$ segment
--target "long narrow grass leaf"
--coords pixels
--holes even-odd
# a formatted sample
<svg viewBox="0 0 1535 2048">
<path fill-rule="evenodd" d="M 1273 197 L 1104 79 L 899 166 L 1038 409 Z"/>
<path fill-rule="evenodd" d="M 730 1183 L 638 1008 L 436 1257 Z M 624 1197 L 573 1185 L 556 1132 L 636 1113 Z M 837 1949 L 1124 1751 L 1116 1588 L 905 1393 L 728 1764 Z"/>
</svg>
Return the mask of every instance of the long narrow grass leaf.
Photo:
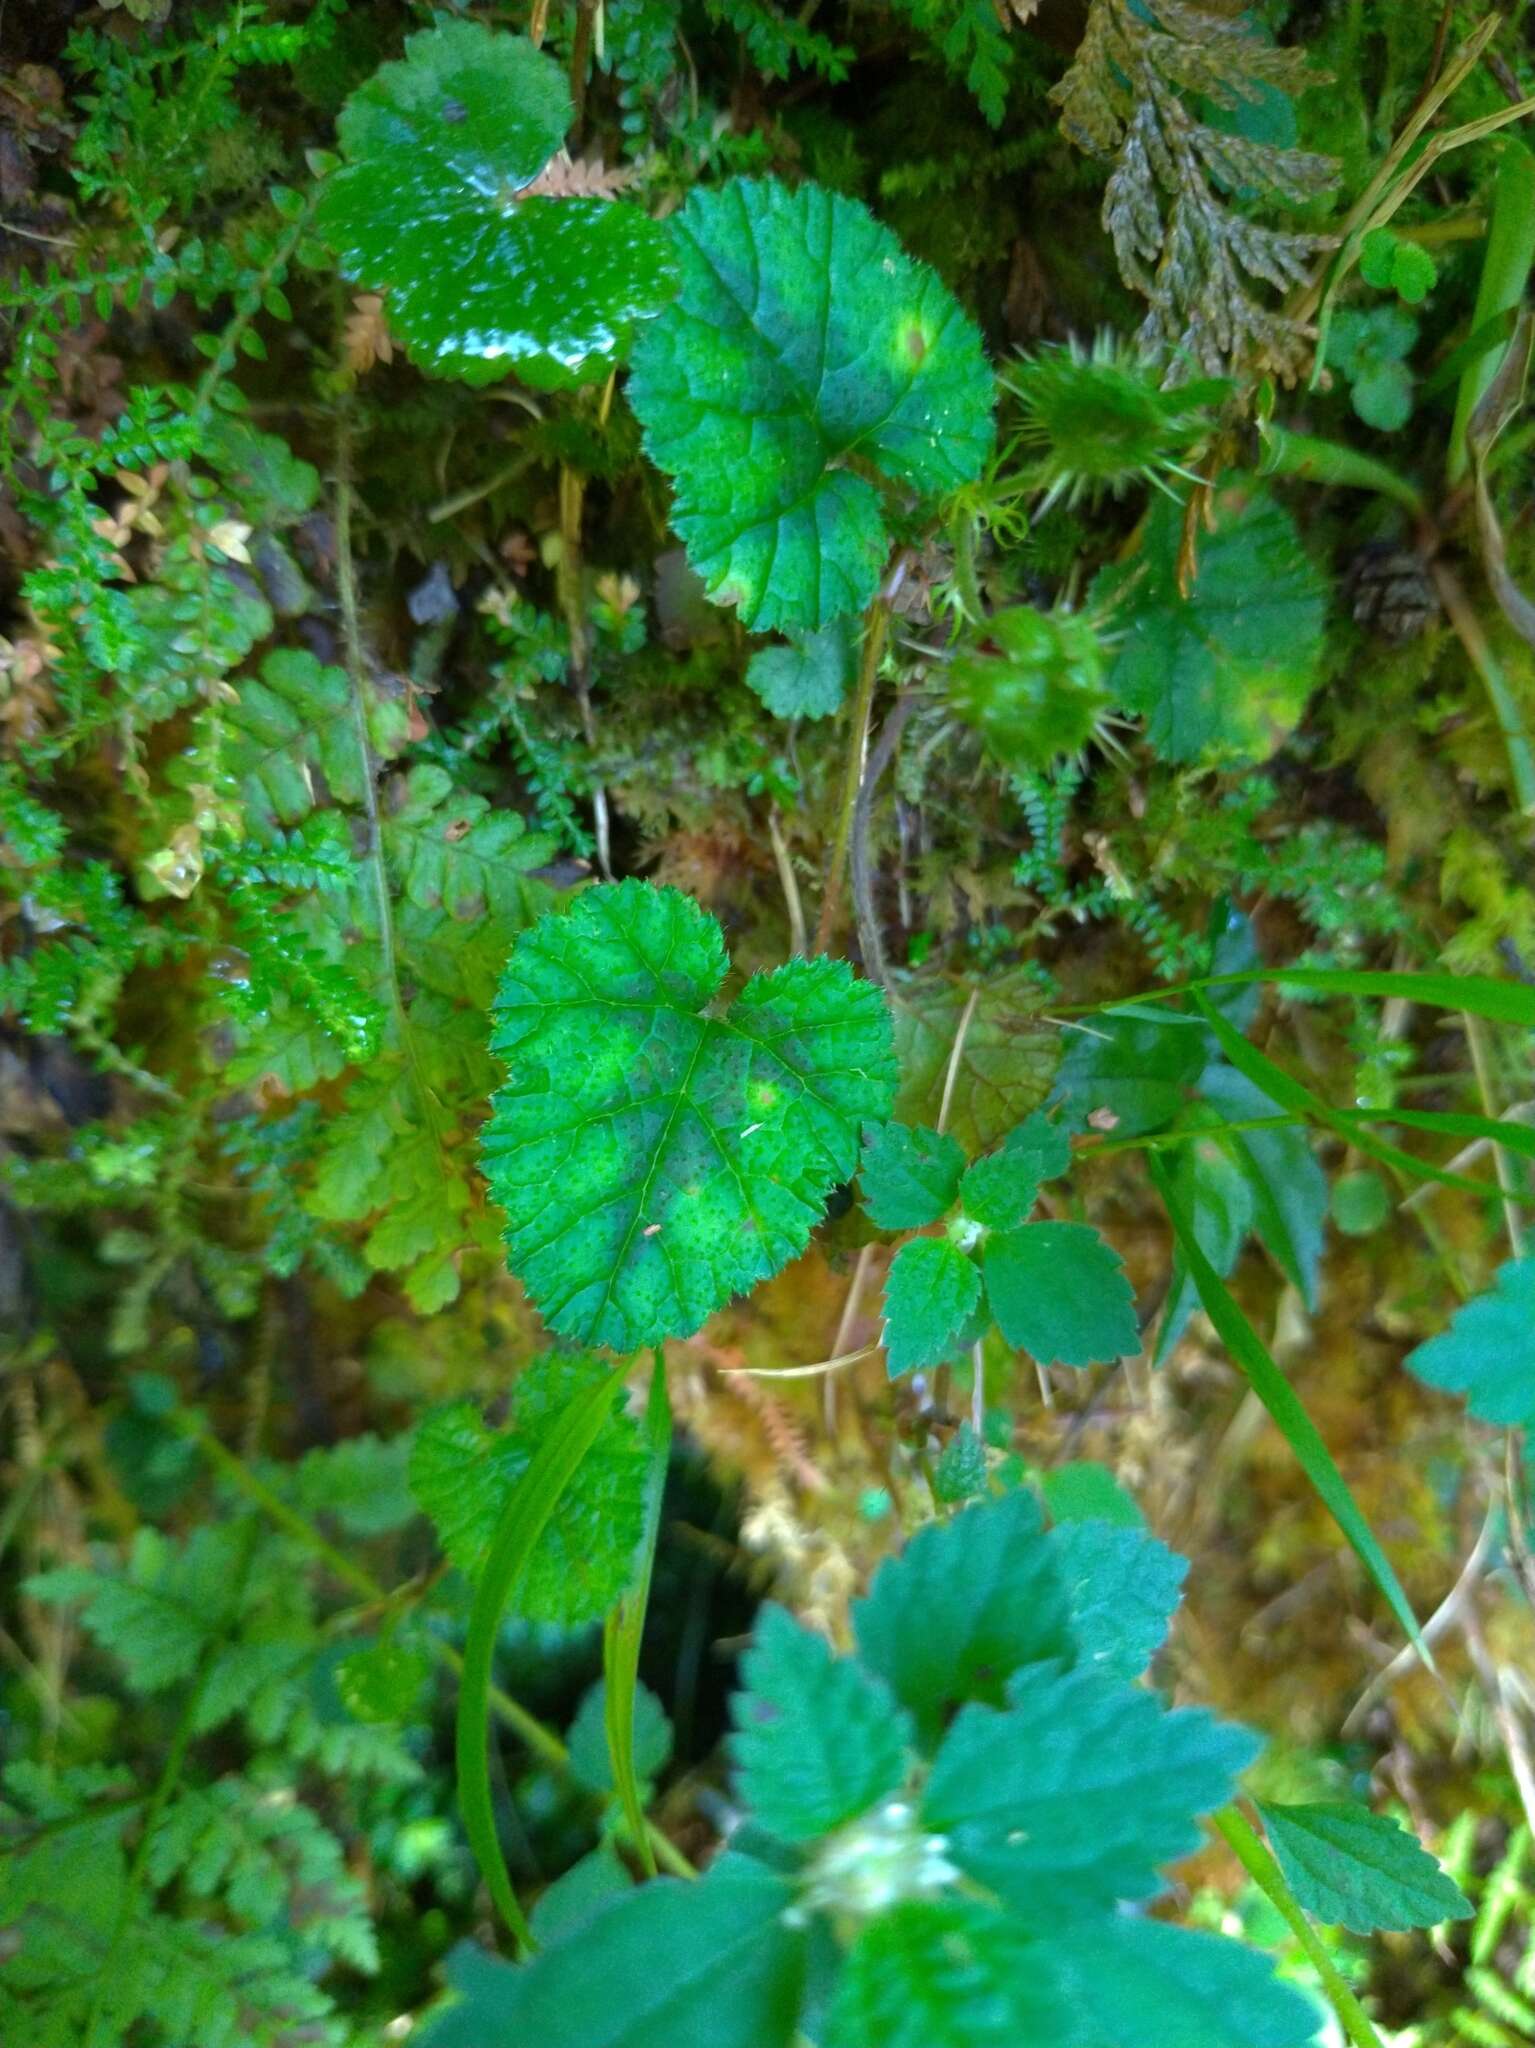
<svg viewBox="0 0 1535 2048">
<path fill-rule="evenodd" d="M 1338 1112 L 1344 1121 L 1385 1122 L 1412 1129 L 1454 1137 L 1485 1140 L 1527 1158 L 1535 1159 L 1535 1129 L 1513 1119 L 1496 1119 L 1473 1113 L 1416 1111 L 1393 1108 L 1378 1110 L 1347 1110 Z"/>
<path fill-rule="evenodd" d="M 646 1819 L 634 1748 L 634 1716 L 640 1651 L 649 1596 L 671 1440 L 672 1422 L 663 1353 L 657 1351 L 644 1424 L 648 1464 L 644 1506 L 644 1523 L 631 1583 L 607 1618 L 604 1632 L 605 1726 L 612 1773 L 630 1835 L 648 1875 L 656 1876 L 656 1861 Z"/>
<path fill-rule="evenodd" d="M 1163 1161 L 1154 1153 L 1148 1156 L 1148 1167 L 1205 1312 L 1221 1340 L 1290 1445 L 1314 1489 L 1381 1590 L 1420 1656 L 1432 1669 L 1432 1660 L 1411 1606 L 1390 1563 L 1349 1490 L 1310 1415 L 1198 1244 L 1187 1216 L 1183 1213 L 1171 1174 Z"/>
<path fill-rule="evenodd" d="M 1123 1011 L 1204 989 L 1259 984 L 1277 984 L 1313 990 L 1320 994 L 1357 995 L 1400 1000 L 1451 1011 L 1467 1011 L 1494 1021 L 1535 1028 L 1535 985 L 1480 976 L 1424 972 L 1283 967 L 1267 968 L 1202 977 L 1163 988 L 1141 991 L 1121 1001 L 1070 1006 L 1055 1014 L 1068 1015 Z"/>
<path fill-rule="evenodd" d="M 628 1368 L 622 1365 L 584 1390 L 570 1403 L 543 1441 L 503 1511 L 477 1585 L 466 1638 L 458 1708 L 456 1745 L 459 1803 L 464 1826 L 489 1891 L 521 1950 L 533 1946 L 531 1931 L 514 1892 L 496 1831 L 489 1772 L 489 1699 L 495 1645 L 501 1618 L 517 1581 L 568 1484 L 600 1432 Z"/>
<path fill-rule="evenodd" d="M 1248 1041 L 1195 989 L 1192 993 L 1194 1003 L 1232 1065 L 1282 1107 L 1335 1131 L 1358 1149 L 1415 1178 L 1456 1186 L 1481 1197 L 1489 1194 L 1487 1185 L 1421 1159 L 1378 1137 L 1363 1124 L 1338 1111 Z"/>
</svg>

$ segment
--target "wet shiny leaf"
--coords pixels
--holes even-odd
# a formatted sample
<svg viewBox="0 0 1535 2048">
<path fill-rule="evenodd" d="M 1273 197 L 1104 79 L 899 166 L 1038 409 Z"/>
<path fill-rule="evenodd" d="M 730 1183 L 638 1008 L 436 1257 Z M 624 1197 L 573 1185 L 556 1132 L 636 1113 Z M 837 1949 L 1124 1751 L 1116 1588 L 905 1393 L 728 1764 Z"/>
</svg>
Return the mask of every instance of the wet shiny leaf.
<svg viewBox="0 0 1535 2048">
<path fill-rule="evenodd" d="M 592 198 L 518 197 L 558 148 L 572 115 L 560 67 L 526 40 L 460 20 L 409 38 L 404 61 L 386 64 L 349 99 L 339 122 L 339 139 L 346 161 L 323 187 L 316 220 L 350 280 L 387 293 L 387 321 L 422 367 L 480 385 L 513 372 L 540 388 L 559 388 L 603 375 L 626 348 L 637 323 L 659 312 L 674 288 L 675 272 L 664 229 L 632 205 Z"/>
</svg>

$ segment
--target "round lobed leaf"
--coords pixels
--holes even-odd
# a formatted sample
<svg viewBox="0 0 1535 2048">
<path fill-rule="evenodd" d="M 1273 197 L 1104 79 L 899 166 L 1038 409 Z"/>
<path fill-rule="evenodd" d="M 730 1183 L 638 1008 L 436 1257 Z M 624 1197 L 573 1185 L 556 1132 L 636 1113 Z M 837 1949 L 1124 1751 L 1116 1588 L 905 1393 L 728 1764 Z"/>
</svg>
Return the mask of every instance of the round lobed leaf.
<svg viewBox="0 0 1535 2048">
<path fill-rule="evenodd" d="M 676 284 L 665 231 L 632 205 L 587 198 L 518 198 L 557 150 L 572 117 L 561 68 L 525 39 L 459 20 L 411 36 L 402 61 L 386 64 L 348 99 L 337 128 L 345 161 L 322 188 L 315 221 L 349 279 L 388 292 L 388 322 L 423 368 L 480 385 L 513 372 L 539 388 L 561 388 L 605 374 L 640 322 L 660 311 Z"/>
<path fill-rule="evenodd" d="M 865 606 L 874 593 L 889 544 L 879 493 L 866 468 L 927 498 L 975 479 L 991 447 L 993 385 L 978 332 L 933 271 L 906 255 L 896 238 L 859 203 L 809 183 L 792 192 L 777 181 L 735 180 L 719 191 L 695 190 L 671 224 L 683 278 L 679 296 L 636 346 L 629 395 L 652 459 L 677 481 L 673 523 L 714 601 L 735 606 L 751 629 L 814 629 Z"/>
<path fill-rule="evenodd" d="M 482 1141 L 487 1179 L 506 1213 L 509 1261 L 552 1330 L 621 1352 L 693 1332 L 735 1293 L 748 1291 L 804 1250 L 830 1190 L 856 1169 L 862 1123 L 887 1116 L 896 1083 L 890 1023 L 880 992 L 837 960 L 800 960 L 751 980 L 723 1016 L 709 1013 L 728 969 L 720 926 L 683 893 L 633 881 L 587 889 L 567 914 L 546 916 L 516 943 L 494 1004 L 492 1050 L 510 1060 L 510 1083 L 496 1095 Z"/>
</svg>

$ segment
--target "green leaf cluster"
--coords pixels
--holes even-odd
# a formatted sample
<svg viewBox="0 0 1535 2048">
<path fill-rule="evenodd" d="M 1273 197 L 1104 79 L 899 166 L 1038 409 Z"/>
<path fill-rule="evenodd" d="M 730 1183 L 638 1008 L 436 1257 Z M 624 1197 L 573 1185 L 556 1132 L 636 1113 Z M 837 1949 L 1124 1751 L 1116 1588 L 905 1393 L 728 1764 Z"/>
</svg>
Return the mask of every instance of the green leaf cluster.
<svg viewBox="0 0 1535 2048">
<path fill-rule="evenodd" d="M 764 1609 L 735 1708 L 737 1789 L 750 1814 L 737 1842 L 695 1886 L 664 1881 L 610 1898 L 520 1970 L 470 1955 L 454 1971 L 455 1998 L 429 2026 L 430 2048 L 457 2048 L 508 2031 L 564 2048 L 655 2048 L 682 2040 L 784 2048 L 800 2028 L 838 2048 L 964 2048 L 1042 2038 L 1074 2048 L 1165 2048 L 1174 2041 L 1230 2048 L 1298 2048 L 1314 2031 L 1313 2011 L 1241 1945 L 1117 1912 L 1158 1892 L 1163 1866 L 1197 1845 L 1196 1815 L 1224 1801 L 1257 1744 L 1195 1708 L 1172 1710 L 1127 1678 L 1153 1631 L 1139 1618 L 1113 1656 L 1080 1649 L 1071 1582 L 1029 1496 L 1016 1493 L 927 1528 L 881 1570 L 854 1616 L 856 1655 L 842 1658 L 780 1608 Z"/>
<path fill-rule="evenodd" d="M 884 1344 L 892 1377 L 936 1364 L 975 1341 L 994 1320 L 1007 1342 L 1028 1351 L 1039 1363 L 1084 1366 L 1140 1350 L 1132 1291 L 1118 1256 L 1089 1225 L 1029 1220 L 1042 1181 L 1059 1177 L 1070 1165 L 1069 1139 L 1063 1129 L 1037 1112 L 1013 1130 L 999 1148 L 971 1164 L 954 1138 L 892 1122 L 867 1133 L 861 1171 L 864 1204 L 871 1220 L 885 1228 L 922 1231 L 948 1218 L 942 1235 L 916 1235 L 896 1251 L 886 1284 Z"/>
</svg>

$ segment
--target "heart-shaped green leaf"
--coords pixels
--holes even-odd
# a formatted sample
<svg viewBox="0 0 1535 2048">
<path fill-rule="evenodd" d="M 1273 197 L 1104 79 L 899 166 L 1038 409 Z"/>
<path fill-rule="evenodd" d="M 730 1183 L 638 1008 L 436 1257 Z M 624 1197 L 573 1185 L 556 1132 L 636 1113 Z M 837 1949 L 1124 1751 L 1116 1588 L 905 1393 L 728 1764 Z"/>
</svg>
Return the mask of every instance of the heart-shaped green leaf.
<svg viewBox="0 0 1535 2048">
<path fill-rule="evenodd" d="M 513 372 L 540 388 L 562 388 L 602 374 L 626 347 L 637 323 L 657 313 L 675 288 L 675 269 L 664 230 L 633 206 L 591 198 L 519 197 L 557 150 L 573 114 L 561 69 L 529 41 L 458 20 L 408 38 L 405 59 L 385 65 L 347 100 L 337 131 L 346 162 L 327 179 L 315 218 L 349 279 L 387 291 L 389 323 L 422 367 L 480 385 Z"/>
<path fill-rule="evenodd" d="M 652 459 L 677 480 L 673 522 L 715 602 L 734 605 L 752 629 L 818 629 L 840 614 L 860 610 L 873 596 L 889 545 L 879 492 L 867 470 L 927 498 L 975 479 L 991 446 L 993 386 L 977 330 L 932 270 L 907 256 L 894 236 L 856 202 L 809 183 L 792 192 L 775 181 L 735 180 L 719 191 L 695 190 L 672 226 L 683 277 L 680 296 L 637 343 L 629 394 Z"/>
<path fill-rule="evenodd" d="M 830 1190 L 857 1167 L 861 1124 L 888 1116 L 896 1075 L 889 1020 L 879 991 L 837 960 L 800 960 L 752 979 L 724 1014 L 709 1014 L 728 969 L 720 926 L 681 892 L 628 881 L 587 890 L 567 914 L 544 917 L 516 943 L 494 1004 L 492 1049 L 510 1061 L 510 1083 L 495 1097 L 483 1141 L 487 1177 L 506 1214 L 510 1262 L 552 1330 L 621 1352 L 693 1332 L 735 1293 L 746 1291 L 803 1251 Z"/>
</svg>

